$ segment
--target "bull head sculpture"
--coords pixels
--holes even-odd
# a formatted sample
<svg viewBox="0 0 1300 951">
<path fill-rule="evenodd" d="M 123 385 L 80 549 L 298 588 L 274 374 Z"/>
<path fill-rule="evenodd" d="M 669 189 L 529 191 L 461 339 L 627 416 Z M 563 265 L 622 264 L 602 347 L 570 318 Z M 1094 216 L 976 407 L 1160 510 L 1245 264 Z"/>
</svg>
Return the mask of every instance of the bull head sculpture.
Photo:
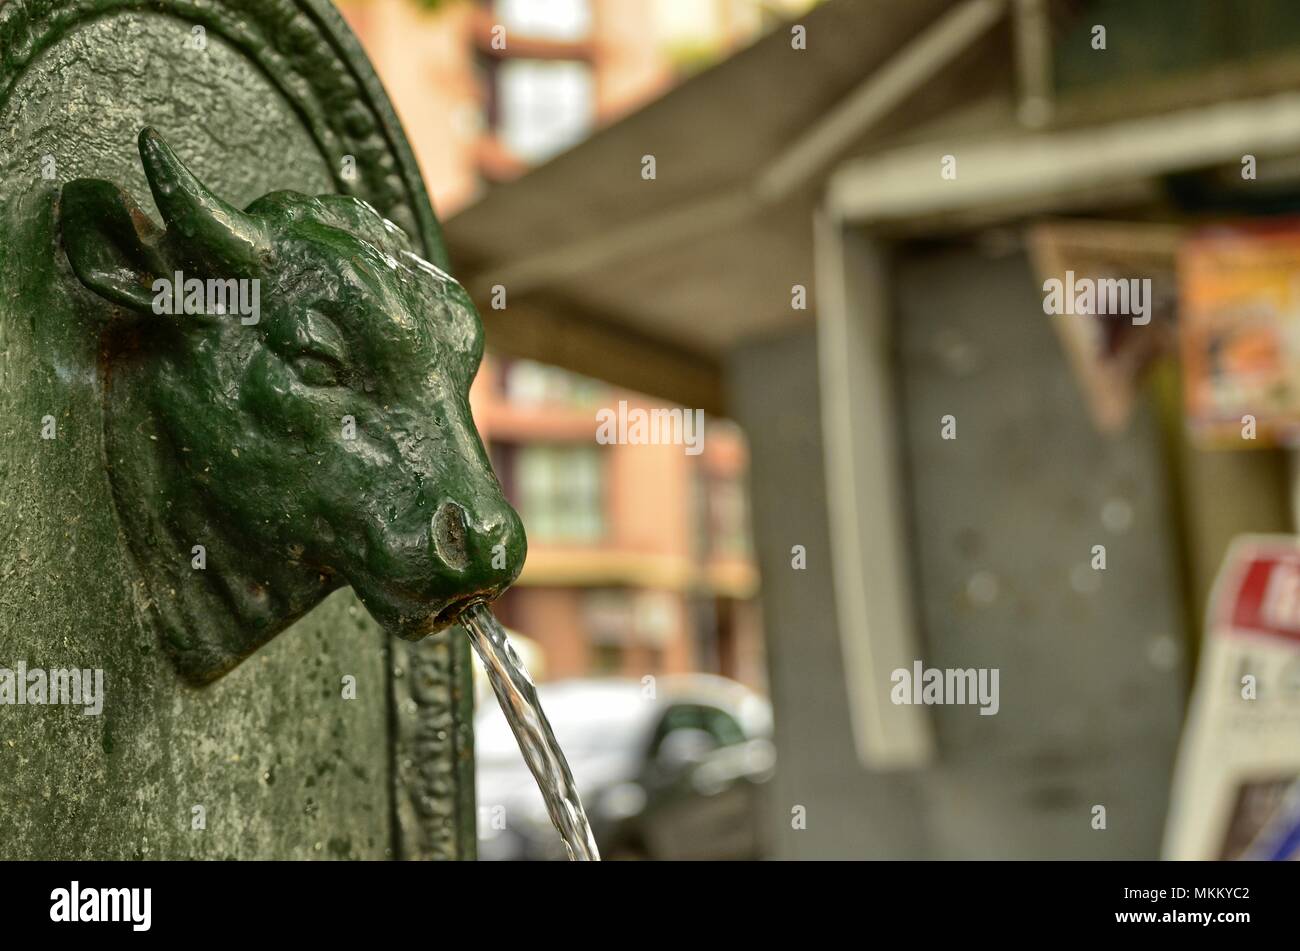
<svg viewBox="0 0 1300 951">
<path fill-rule="evenodd" d="M 139 137 L 140 156 L 166 230 L 158 228 L 123 190 L 103 180 L 80 179 L 63 186 L 59 209 L 62 238 L 81 305 L 102 328 L 101 370 L 104 392 L 107 460 L 119 517 L 144 584 L 139 601 L 156 619 L 182 675 L 206 683 L 227 672 L 335 589 L 349 583 L 375 619 L 399 636 L 415 640 L 449 625 L 468 604 L 494 598 L 515 579 L 527 548 L 518 516 L 504 499 L 471 417 L 467 393 L 484 351 L 481 321 L 463 287 L 415 253 L 407 236 L 362 200 L 275 191 L 241 211 L 217 197 L 185 167 L 157 133 L 146 128 Z"/>
</svg>

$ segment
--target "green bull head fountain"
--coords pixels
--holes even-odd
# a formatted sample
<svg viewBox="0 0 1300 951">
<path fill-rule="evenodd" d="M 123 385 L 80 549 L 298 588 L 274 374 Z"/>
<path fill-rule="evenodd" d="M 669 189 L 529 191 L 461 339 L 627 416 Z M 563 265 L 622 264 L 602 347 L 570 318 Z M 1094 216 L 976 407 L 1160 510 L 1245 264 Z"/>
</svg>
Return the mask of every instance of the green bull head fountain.
<svg viewBox="0 0 1300 951">
<path fill-rule="evenodd" d="M 525 537 L 497 482 L 470 417 L 467 393 L 484 348 L 480 318 L 456 281 L 413 154 L 371 66 L 329 0 L 0 0 L 0 858 L 474 858 L 475 826 L 470 642 L 456 620 L 512 583 L 524 560 Z M 85 670 L 103 691 L 85 713 L 34 689 L 9 700 L 6 673 Z"/>
<path fill-rule="evenodd" d="M 350 584 L 381 627 L 412 641 L 446 628 L 469 603 L 493 599 L 515 579 L 524 560 L 525 538 L 518 516 L 505 500 L 470 416 L 468 389 L 484 352 L 481 321 L 465 291 L 449 275 L 420 257 L 403 231 L 356 197 L 275 192 L 237 210 L 205 187 L 155 131 L 145 129 L 138 137 L 141 160 L 165 229 L 156 226 L 126 191 L 104 180 L 80 179 L 64 185 L 59 205 L 60 234 L 72 268 L 87 290 L 80 304 L 106 322 L 100 352 L 107 388 L 107 452 L 113 491 L 168 646 L 185 678 L 201 683 L 220 677 L 343 584 Z"/>
</svg>

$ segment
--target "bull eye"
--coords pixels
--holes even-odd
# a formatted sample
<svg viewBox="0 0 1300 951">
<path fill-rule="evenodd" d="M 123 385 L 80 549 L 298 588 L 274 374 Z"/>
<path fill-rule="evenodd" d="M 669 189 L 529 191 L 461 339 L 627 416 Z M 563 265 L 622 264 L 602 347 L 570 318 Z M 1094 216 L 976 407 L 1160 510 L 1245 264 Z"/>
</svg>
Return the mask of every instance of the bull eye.
<svg viewBox="0 0 1300 951">
<path fill-rule="evenodd" d="M 335 358 L 317 353 L 303 353 L 293 359 L 292 365 L 299 378 L 305 385 L 315 387 L 332 387 L 340 385 L 343 367 Z"/>
</svg>

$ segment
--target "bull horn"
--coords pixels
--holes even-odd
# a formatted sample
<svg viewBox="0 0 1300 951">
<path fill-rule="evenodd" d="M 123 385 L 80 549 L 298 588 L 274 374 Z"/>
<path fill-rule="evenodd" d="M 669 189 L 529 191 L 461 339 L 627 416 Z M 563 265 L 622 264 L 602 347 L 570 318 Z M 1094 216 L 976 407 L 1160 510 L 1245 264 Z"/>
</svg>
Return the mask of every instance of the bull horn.
<svg viewBox="0 0 1300 951">
<path fill-rule="evenodd" d="M 215 259 L 234 266 L 256 264 L 261 253 L 270 243 L 261 222 L 216 197 L 182 162 L 154 128 L 144 128 L 139 135 L 139 149 L 144 169 L 156 203 L 171 234 L 183 245 L 189 247 L 202 259 Z"/>
</svg>

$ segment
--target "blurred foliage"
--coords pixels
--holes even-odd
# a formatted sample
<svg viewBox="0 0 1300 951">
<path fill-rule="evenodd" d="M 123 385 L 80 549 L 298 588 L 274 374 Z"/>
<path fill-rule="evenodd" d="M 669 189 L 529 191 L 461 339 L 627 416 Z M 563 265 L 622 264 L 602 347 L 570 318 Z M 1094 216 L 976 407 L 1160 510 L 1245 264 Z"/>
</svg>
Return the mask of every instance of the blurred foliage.
<svg viewBox="0 0 1300 951">
<path fill-rule="evenodd" d="M 715 43 L 704 41 L 690 43 L 682 42 L 667 47 L 666 53 L 676 70 L 683 76 L 689 76 L 706 68 L 725 56 L 726 52 Z"/>
</svg>

